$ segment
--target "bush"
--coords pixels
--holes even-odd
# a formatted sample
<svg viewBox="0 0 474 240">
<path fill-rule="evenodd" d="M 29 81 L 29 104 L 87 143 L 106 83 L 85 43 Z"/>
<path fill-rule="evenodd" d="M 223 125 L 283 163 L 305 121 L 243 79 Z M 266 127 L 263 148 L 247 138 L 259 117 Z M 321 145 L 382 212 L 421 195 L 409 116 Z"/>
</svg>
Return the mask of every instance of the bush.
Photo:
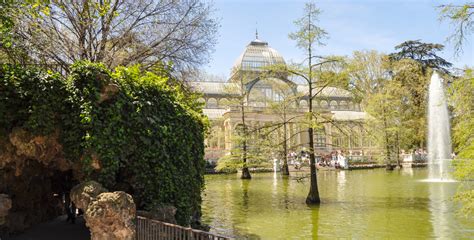
<svg viewBox="0 0 474 240">
<path fill-rule="evenodd" d="M 61 141 L 68 159 L 80 162 L 82 168 L 77 176 L 84 176 L 84 180 L 97 180 L 110 190 L 123 190 L 132 194 L 139 209 L 151 210 L 164 205 L 174 205 L 177 209 L 176 218 L 179 224 L 188 225 L 193 214 L 200 212 L 201 192 L 204 182 L 204 133 L 207 127 L 207 121 L 195 101 L 196 97 L 184 94 L 179 85 L 172 86 L 166 70 L 161 68 L 153 72 L 142 72 L 138 66 L 126 68 L 121 67 L 112 72 L 102 65 L 88 62 L 77 62 L 71 67 L 68 79 L 62 79 L 59 75 L 35 69 L 26 69 L 10 66 L 3 66 L 0 73 L 0 132 L 4 137 L 15 127 L 21 127 L 36 134 L 48 134 L 56 130 L 60 131 Z"/>
</svg>

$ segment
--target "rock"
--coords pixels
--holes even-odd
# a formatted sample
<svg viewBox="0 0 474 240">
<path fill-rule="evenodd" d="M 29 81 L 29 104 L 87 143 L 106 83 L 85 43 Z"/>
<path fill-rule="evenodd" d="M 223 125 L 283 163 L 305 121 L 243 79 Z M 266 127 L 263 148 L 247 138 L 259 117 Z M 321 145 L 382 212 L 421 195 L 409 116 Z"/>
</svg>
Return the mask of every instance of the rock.
<svg viewBox="0 0 474 240">
<path fill-rule="evenodd" d="M 162 206 L 149 212 L 150 211 L 144 211 L 140 210 L 136 213 L 140 216 L 146 217 L 147 218 L 156 220 L 173 224 L 177 224 L 175 217 L 176 212 L 177 208 L 171 205 L 165 205 L 167 206 Z"/>
<path fill-rule="evenodd" d="M 15 153 L 15 147 L 11 144 L 9 140 L 7 139 L 0 138 L 0 169 L 2 169 L 6 166 L 12 162 L 14 162 L 18 158 Z"/>
<path fill-rule="evenodd" d="M 75 203 L 76 207 L 85 211 L 88 209 L 88 205 L 97 198 L 98 195 L 108 191 L 101 184 L 94 181 L 88 181 L 77 185 L 71 189 L 70 196 L 71 200 Z"/>
<path fill-rule="evenodd" d="M 92 161 L 91 163 L 91 167 L 96 170 L 100 170 L 101 168 L 101 166 L 99 158 L 97 154 L 96 153 L 92 153 L 94 154 L 91 154 Z"/>
<path fill-rule="evenodd" d="M 59 141 L 59 133 L 58 131 L 46 136 L 34 136 L 23 129 L 15 127 L 9 135 L 9 141 L 16 150 L 15 152 L 16 156 L 11 159 L 17 159 L 17 176 L 21 175 L 22 166 L 23 166 L 22 160 L 29 159 L 34 159 L 46 166 L 64 171 L 66 171 L 72 168 L 72 163 L 64 158 L 63 148 Z M 7 150 L 2 152 L 8 152 Z"/>
<path fill-rule="evenodd" d="M 119 92 L 119 86 L 116 84 L 111 83 L 109 84 L 104 86 L 101 90 L 100 94 L 99 103 L 100 103 L 109 99 Z"/>
<path fill-rule="evenodd" d="M 135 228 L 134 221 L 136 217 L 136 207 L 132 197 L 127 193 L 120 191 L 112 192 L 101 193 L 96 200 L 90 203 L 84 216 L 86 221 L 86 224 L 89 228 L 91 232 L 91 240 L 132 240 L 135 236 Z"/>
<path fill-rule="evenodd" d="M 0 194 L 0 225 L 3 225 L 5 222 L 5 218 L 8 214 L 9 209 L 12 207 L 12 202 L 8 195 L 4 194 Z"/>
</svg>

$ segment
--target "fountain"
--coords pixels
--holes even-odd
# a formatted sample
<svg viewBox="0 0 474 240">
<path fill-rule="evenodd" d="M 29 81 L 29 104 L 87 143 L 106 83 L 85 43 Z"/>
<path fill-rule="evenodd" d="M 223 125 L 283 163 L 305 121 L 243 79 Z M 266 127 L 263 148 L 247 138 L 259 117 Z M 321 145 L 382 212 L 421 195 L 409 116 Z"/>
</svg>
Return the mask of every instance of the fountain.
<svg viewBox="0 0 474 240">
<path fill-rule="evenodd" d="M 436 71 L 432 75 L 429 87 L 428 114 L 428 155 L 429 181 L 453 181 L 450 177 L 449 172 L 449 168 L 451 157 L 451 150 L 452 152 L 451 144 L 450 125 L 447 104 L 442 79 Z"/>
</svg>

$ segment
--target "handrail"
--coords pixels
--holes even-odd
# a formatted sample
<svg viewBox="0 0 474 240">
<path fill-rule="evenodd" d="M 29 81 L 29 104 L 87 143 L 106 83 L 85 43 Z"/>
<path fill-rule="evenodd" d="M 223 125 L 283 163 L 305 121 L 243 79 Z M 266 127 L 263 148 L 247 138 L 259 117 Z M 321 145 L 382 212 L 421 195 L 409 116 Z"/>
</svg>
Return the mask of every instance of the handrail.
<svg viewBox="0 0 474 240">
<path fill-rule="evenodd" d="M 170 239 L 179 240 L 223 240 L 232 239 L 232 238 L 199 230 L 181 226 L 152 219 L 140 216 L 137 216 L 136 235 L 137 240 L 166 240 Z"/>
</svg>

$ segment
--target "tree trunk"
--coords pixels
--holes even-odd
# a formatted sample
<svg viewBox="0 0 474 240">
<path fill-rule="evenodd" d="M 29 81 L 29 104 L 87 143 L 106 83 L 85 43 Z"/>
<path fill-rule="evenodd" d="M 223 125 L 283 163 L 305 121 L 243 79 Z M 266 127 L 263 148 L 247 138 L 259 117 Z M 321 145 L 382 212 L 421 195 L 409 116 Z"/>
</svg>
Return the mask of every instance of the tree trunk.
<svg viewBox="0 0 474 240">
<path fill-rule="evenodd" d="M 288 159 L 287 140 L 287 133 L 286 118 L 286 109 L 284 109 L 285 112 L 283 113 L 284 115 L 284 125 L 283 123 L 284 130 L 283 139 L 284 137 L 283 146 L 283 160 L 284 160 L 283 164 L 281 168 L 282 175 L 289 175 L 288 163 Z"/>
<path fill-rule="evenodd" d="M 397 143 L 397 162 L 398 168 L 400 168 L 401 170 L 402 167 L 400 159 L 400 147 L 399 136 L 399 132 L 397 131 L 396 139 Z"/>
<path fill-rule="evenodd" d="M 286 175 L 286 176 L 290 175 L 289 170 L 289 168 L 287 163 L 283 163 L 282 167 L 281 168 L 282 175 Z"/>
<path fill-rule="evenodd" d="M 389 141 L 387 121 L 385 111 L 385 106 L 383 106 L 383 114 L 384 132 L 385 136 L 386 160 L 386 170 L 389 171 L 393 170 L 393 168 L 391 164 L 390 148 Z"/>
<path fill-rule="evenodd" d="M 242 172 L 241 179 L 251 179 L 251 178 L 250 172 L 247 166 L 245 166 L 242 168 Z"/>
<path fill-rule="evenodd" d="M 243 166 L 241 179 L 251 179 L 251 176 L 249 170 L 247 166 L 247 127 L 245 121 L 245 96 L 245 92 L 243 92 L 242 96 L 241 105 L 241 112 L 242 110 L 241 116 L 243 127 L 243 142 L 242 151 L 243 149 L 242 158 Z M 244 91 L 243 89 L 244 89 L 243 79 L 241 79 L 241 91 Z"/>
<path fill-rule="evenodd" d="M 310 160 L 310 190 L 307 197 L 306 202 L 308 204 L 320 204 L 320 198 L 318 188 L 317 179 L 317 175 L 315 163 L 314 142 L 313 124 L 313 120 L 312 97 L 312 61 L 311 44 L 309 44 L 308 52 L 309 60 L 308 58 L 309 68 L 309 85 L 308 83 L 309 89 L 309 102 L 308 106 L 309 118 L 310 127 L 308 129 L 309 142 Z"/>
<path fill-rule="evenodd" d="M 313 128 L 311 126 L 308 130 L 308 133 L 310 137 L 309 143 L 310 141 L 310 182 L 311 182 L 310 186 L 310 190 L 307 197 L 306 202 L 308 204 L 319 204 L 320 202 L 320 198 L 318 188 L 317 180 L 317 176 L 315 162 L 315 157 L 313 143 L 314 145 L 313 136 Z"/>
</svg>

